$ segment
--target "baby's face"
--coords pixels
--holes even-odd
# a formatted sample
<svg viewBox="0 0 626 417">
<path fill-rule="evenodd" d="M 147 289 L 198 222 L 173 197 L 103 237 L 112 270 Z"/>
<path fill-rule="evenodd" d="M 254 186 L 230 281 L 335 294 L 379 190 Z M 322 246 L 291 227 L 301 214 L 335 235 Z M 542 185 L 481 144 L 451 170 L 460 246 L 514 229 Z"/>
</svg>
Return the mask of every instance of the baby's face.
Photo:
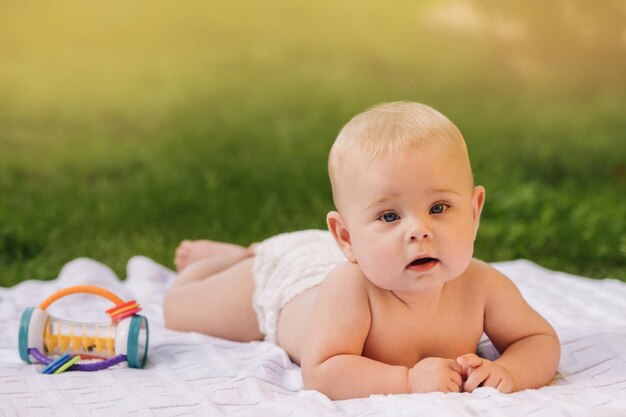
<svg viewBox="0 0 626 417">
<path fill-rule="evenodd" d="M 410 150 L 401 158 L 387 158 L 375 161 L 357 160 L 344 173 L 341 201 L 341 212 L 350 235 L 352 253 L 363 272 L 376 286 L 396 292 L 418 292 L 436 288 L 462 274 L 470 263 L 484 195 L 483 187 L 473 187 L 469 162 L 463 152 L 443 148 Z"/>
</svg>

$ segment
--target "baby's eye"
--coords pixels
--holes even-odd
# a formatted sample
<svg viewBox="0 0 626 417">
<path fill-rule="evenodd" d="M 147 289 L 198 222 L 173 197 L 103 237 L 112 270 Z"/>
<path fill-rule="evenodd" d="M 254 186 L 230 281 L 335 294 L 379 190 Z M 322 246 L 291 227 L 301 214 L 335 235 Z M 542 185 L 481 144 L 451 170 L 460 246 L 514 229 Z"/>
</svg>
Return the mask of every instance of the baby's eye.
<svg viewBox="0 0 626 417">
<path fill-rule="evenodd" d="M 438 204 L 434 204 L 430 209 L 430 214 L 440 214 L 447 210 L 450 206 L 448 204 L 442 203 L 436 203 Z"/>
<path fill-rule="evenodd" d="M 387 223 L 393 222 L 399 220 L 399 216 L 396 213 L 392 212 L 385 212 L 387 213 L 383 213 L 378 219 L 383 221 L 384 222 L 389 222 Z"/>
</svg>

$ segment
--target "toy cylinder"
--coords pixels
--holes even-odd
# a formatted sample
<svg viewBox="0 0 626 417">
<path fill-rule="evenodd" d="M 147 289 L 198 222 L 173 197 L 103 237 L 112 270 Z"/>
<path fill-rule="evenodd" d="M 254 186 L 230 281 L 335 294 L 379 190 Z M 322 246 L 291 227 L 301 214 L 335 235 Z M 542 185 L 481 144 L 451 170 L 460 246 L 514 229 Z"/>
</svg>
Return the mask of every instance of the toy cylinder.
<svg viewBox="0 0 626 417">
<path fill-rule="evenodd" d="M 68 354 L 72 356 L 79 355 L 84 359 L 106 359 L 121 355 L 126 355 L 129 367 L 140 368 L 144 366 L 147 354 L 148 338 L 148 324 L 145 317 L 138 315 L 129 316 L 117 322 L 105 323 L 88 323 L 72 321 L 55 317 L 44 310 L 32 307 L 26 310 L 22 317 L 19 342 L 20 354 L 23 360 L 31 362 L 27 349 L 35 348 L 46 355 L 53 356 Z"/>
<path fill-rule="evenodd" d="M 73 356 L 78 355 L 82 357 L 105 358 L 109 358 L 116 355 L 115 348 L 116 325 L 109 323 L 98 324 L 92 323 L 82 323 L 71 321 L 49 316 L 44 329 L 44 353 L 50 355 L 57 355 L 69 354 Z"/>
</svg>

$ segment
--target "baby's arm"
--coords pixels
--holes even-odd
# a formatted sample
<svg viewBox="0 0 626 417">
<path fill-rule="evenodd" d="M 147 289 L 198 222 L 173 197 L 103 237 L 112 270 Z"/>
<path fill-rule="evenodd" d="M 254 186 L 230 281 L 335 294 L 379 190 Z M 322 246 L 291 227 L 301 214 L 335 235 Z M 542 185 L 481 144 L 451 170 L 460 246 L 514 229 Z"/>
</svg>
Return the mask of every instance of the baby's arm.
<svg viewBox="0 0 626 417">
<path fill-rule="evenodd" d="M 544 318 L 528 305 L 515 285 L 506 277 L 488 265 L 479 263 L 480 284 L 485 288 L 485 307 L 484 322 L 485 332 L 501 355 L 492 363 L 486 360 L 476 361 L 478 368 L 483 366 L 487 368 L 480 372 L 475 369 L 471 370 L 465 385 L 465 391 L 471 391 L 482 382 L 483 377 L 489 378 L 488 368 L 493 368 L 493 373 L 497 374 L 497 378 L 502 376 L 511 378 L 510 383 L 502 384 L 506 387 L 502 391 L 517 391 L 530 388 L 539 388 L 549 383 L 554 376 L 560 357 L 560 343 L 554 330 Z"/>
<path fill-rule="evenodd" d="M 404 366 L 390 365 L 362 356 L 363 348 L 370 329 L 371 319 L 367 290 L 363 284 L 363 279 L 357 266 L 353 264 L 344 264 L 333 271 L 319 288 L 314 309 L 311 332 L 302 354 L 301 366 L 305 389 L 317 389 L 333 399 L 345 399 L 368 396 L 372 394 L 383 394 L 437 391 L 458 391 L 462 381 L 461 368 L 454 360 L 438 358 L 426 358 L 410 369 Z"/>
</svg>

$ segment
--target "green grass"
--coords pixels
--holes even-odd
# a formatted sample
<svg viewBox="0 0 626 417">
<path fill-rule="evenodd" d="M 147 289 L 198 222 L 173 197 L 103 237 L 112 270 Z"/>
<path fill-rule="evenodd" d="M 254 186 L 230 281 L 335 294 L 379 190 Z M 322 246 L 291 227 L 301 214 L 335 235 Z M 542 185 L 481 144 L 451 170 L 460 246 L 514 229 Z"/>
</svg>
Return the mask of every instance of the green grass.
<svg viewBox="0 0 626 417">
<path fill-rule="evenodd" d="M 339 129 L 352 115 L 379 101 L 418 100 L 435 106 L 457 123 L 467 139 L 477 182 L 487 187 L 487 202 L 476 247 L 476 256 L 491 262 L 524 257 L 550 268 L 587 276 L 626 279 L 626 89 L 619 79 L 538 60 L 527 54 L 526 59 L 543 70 L 529 74 L 505 63 L 520 60 L 513 48 L 508 56 L 483 34 L 459 34 L 423 23 L 434 3 L 401 2 L 392 9 L 362 2 L 346 4 L 273 1 L 262 5 L 244 2 L 229 4 L 193 3 L 158 7 L 149 2 L 103 6 L 79 1 L 32 6 L 27 3 L 0 7 L 0 285 L 9 287 L 25 279 L 54 279 L 65 262 L 84 255 L 108 264 L 122 277 L 128 257 L 141 253 L 169 266 L 178 240 L 204 237 L 247 243 L 284 231 L 324 227 L 325 213 L 333 207 L 325 167 L 328 149 Z"/>
</svg>

